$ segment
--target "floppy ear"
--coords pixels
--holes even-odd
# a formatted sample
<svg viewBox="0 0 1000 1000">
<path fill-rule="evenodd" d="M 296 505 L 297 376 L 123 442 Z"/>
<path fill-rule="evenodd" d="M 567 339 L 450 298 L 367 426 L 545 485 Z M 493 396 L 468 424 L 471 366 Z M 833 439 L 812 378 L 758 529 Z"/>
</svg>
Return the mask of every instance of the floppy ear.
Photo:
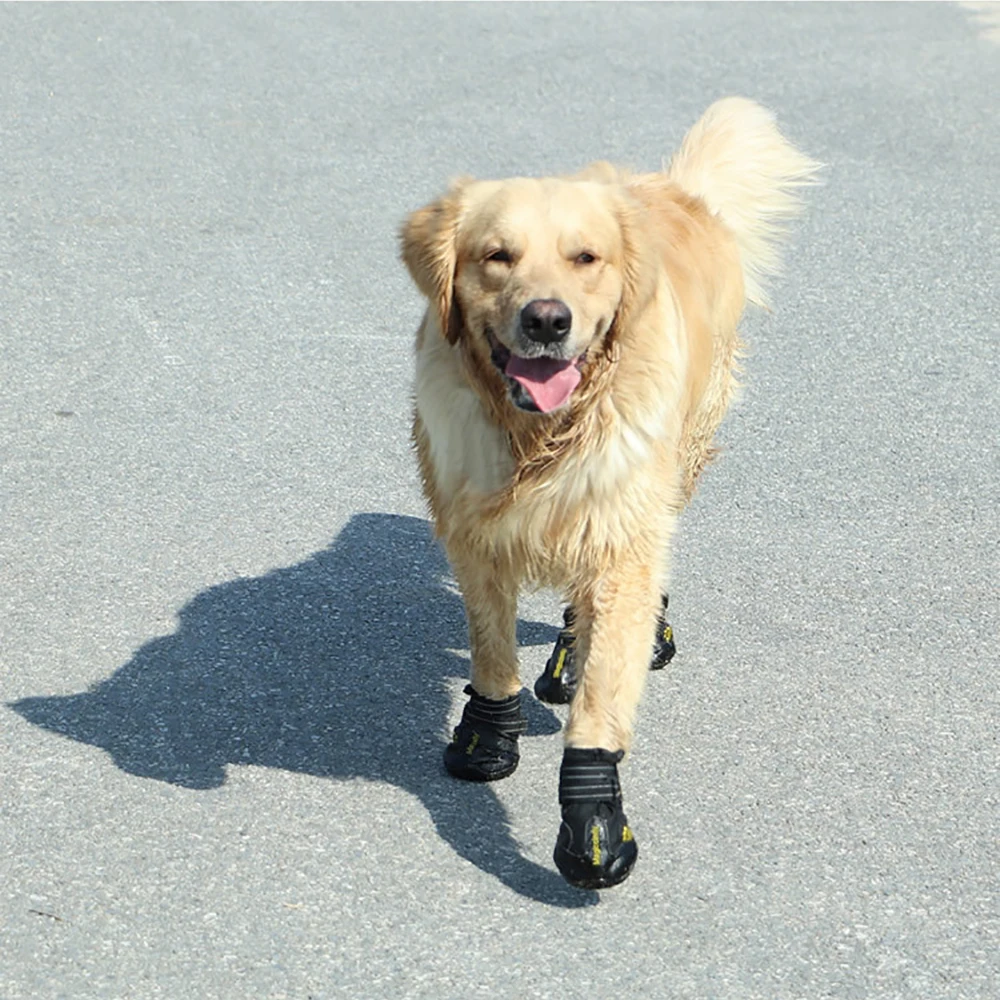
<svg viewBox="0 0 1000 1000">
<path fill-rule="evenodd" d="M 401 229 L 401 248 L 402 258 L 418 288 L 438 311 L 440 328 L 451 344 L 457 342 L 461 328 L 461 321 L 453 295 L 456 260 L 456 238 L 461 209 L 461 194 L 465 181 L 453 182 L 447 195 L 410 215 Z"/>
<path fill-rule="evenodd" d="M 611 338 L 615 337 L 633 321 L 648 305 L 655 293 L 658 273 L 658 264 L 656 247 L 650 231 L 647 215 L 640 203 L 628 195 L 624 195 L 616 206 L 623 247 L 623 259 L 622 263 L 623 285 L 622 296 L 612 325 Z"/>
</svg>

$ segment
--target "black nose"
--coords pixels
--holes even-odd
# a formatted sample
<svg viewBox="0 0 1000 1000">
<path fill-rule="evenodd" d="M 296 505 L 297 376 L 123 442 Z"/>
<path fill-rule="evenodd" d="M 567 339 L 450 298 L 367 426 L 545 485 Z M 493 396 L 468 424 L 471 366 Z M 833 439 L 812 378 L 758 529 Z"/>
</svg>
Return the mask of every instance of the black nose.
<svg viewBox="0 0 1000 1000">
<path fill-rule="evenodd" d="M 550 344 L 563 339 L 568 335 L 572 324 L 572 312 L 564 302 L 554 299 L 538 299 L 527 304 L 521 311 L 521 326 L 524 333 L 529 339 L 541 344 Z"/>
</svg>

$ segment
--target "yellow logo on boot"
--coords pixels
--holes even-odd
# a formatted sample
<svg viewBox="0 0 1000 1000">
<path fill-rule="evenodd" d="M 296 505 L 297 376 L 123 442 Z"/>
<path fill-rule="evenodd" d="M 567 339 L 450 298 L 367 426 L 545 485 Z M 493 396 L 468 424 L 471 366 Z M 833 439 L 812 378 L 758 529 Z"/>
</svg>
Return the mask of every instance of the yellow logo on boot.
<svg viewBox="0 0 1000 1000">
<path fill-rule="evenodd" d="M 558 679 L 564 667 L 567 652 L 566 648 L 561 649 L 555 666 L 553 672 L 553 678 Z"/>
<path fill-rule="evenodd" d="M 600 834 L 598 826 L 596 824 L 591 827 L 592 853 L 592 862 L 595 867 L 599 867 L 601 863 Z"/>
</svg>

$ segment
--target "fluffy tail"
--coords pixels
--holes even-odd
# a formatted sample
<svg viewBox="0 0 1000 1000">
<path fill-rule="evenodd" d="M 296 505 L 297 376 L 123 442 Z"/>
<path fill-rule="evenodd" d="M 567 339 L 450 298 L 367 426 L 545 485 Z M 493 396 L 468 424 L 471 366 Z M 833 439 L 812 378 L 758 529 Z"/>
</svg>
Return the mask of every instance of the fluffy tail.
<svg viewBox="0 0 1000 1000">
<path fill-rule="evenodd" d="M 800 188 L 817 183 L 817 174 L 822 165 L 801 153 L 781 136 L 772 113 L 749 99 L 730 97 L 715 102 L 687 134 L 680 149 L 668 165 L 668 176 L 690 194 L 700 197 L 735 234 L 741 253 L 748 300 L 766 308 L 767 302 L 764 286 L 766 279 L 781 272 L 780 246 L 786 222 L 801 213 Z"/>
</svg>

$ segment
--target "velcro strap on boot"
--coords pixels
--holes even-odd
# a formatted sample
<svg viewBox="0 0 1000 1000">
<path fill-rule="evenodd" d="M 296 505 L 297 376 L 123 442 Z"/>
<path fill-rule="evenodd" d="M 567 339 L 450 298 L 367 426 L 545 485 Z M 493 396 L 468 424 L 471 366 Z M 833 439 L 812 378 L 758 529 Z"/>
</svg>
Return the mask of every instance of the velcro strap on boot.
<svg viewBox="0 0 1000 1000">
<path fill-rule="evenodd" d="M 612 751 L 596 748 L 579 748 L 567 747 L 564 751 L 560 772 L 559 789 L 559 801 L 561 805 L 585 802 L 621 802 L 621 792 L 616 765 L 625 756 L 623 751 Z"/>
<path fill-rule="evenodd" d="M 527 731 L 527 721 L 522 714 L 521 707 L 520 694 L 515 694 L 500 700 L 487 699 L 476 692 L 470 684 L 463 691 L 471 697 L 463 712 L 463 722 L 477 722 L 506 736 L 517 736 Z"/>
</svg>

